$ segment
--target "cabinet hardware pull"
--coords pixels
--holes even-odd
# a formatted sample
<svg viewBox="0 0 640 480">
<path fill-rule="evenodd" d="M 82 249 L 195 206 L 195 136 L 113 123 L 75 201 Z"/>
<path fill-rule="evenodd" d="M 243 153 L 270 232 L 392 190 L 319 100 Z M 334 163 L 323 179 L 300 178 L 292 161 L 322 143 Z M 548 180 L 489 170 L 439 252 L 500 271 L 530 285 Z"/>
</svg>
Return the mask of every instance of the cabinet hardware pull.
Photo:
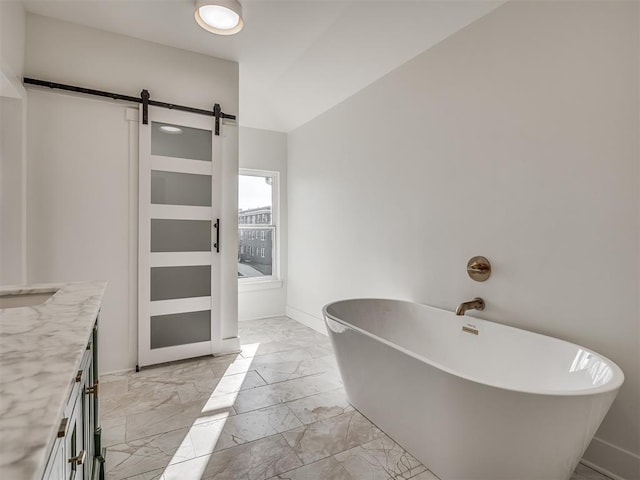
<svg viewBox="0 0 640 480">
<path fill-rule="evenodd" d="M 77 465 L 83 465 L 86 458 L 86 452 L 87 451 L 83 450 L 77 456 L 69 458 L 68 462 L 70 463 L 74 463 Z"/>
<path fill-rule="evenodd" d="M 66 418 L 62 418 L 62 419 L 59 426 L 57 434 L 57 438 L 61 438 L 65 437 L 66 434 L 68 421 L 69 419 L 65 417 Z"/>
<path fill-rule="evenodd" d="M 85 388 L 84 393 L 88 395 L 93 394 L 97 396 L 99 387 L 98 386 L 99 384 L 97 380 L 93 385 Z"/>
</svg>

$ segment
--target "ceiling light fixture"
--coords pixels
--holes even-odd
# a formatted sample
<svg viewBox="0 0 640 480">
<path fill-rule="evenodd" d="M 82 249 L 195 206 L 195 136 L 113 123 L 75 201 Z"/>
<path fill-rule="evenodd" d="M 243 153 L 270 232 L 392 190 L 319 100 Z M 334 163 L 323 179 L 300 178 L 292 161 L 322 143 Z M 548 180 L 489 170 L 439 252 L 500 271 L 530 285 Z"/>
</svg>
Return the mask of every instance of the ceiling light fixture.
<svg viewBox="0 0 640 480">
<path fill-rule="evenodd" d="M 179 128 L 174 126 L 167 125 L 163 125 L 159 127 L 163 132 L 173 134 L 178 134 L 182 133 L 182 129 Z"/>
<path fill-rule="evenodd" d="M 196 0 L 195 20 L 201 27 L 210 32 L 221 35 L 231 35 L 237 33 L 243 28 L 242 7 L 240 3 L 236 0 Z"/>
</svg>

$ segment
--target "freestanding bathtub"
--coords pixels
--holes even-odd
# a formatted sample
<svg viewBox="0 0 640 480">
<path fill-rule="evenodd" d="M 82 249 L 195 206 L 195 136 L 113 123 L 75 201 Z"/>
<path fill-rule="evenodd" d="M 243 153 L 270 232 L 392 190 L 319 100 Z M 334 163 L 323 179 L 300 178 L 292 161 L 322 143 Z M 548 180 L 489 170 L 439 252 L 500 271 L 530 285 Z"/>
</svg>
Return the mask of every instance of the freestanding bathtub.
<svg viewBox="0 0 640 480">
<path fill-rule="evenodd" d="M 404 301 L 373 299 L 354 299 L 335 302 L 324 307 L 323 313 L 349 401 L 360 411 L 443 480 L 565 480 L 569 478 L 608 410 L 624 380 L 623 373 L 614 362 L 585 348 L 554 338 L 467 316 L 457 316 L 452 312 Z"/>
</svg>

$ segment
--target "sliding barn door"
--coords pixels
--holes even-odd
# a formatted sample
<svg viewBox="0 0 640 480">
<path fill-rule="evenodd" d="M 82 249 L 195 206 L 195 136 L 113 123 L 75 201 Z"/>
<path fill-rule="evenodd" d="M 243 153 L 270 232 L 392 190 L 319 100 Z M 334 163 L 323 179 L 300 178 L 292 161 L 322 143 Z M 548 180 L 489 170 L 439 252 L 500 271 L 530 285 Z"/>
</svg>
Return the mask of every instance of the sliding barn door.
<svg viewBox="0 0 640 480">
<path fill-rule="evenodd" d="M 139 366 L 143 366 L 215 353 L 219 351 L 221 339 L 221 285 L 225 280 L 221 272 L 221 257 L 219 241 L 221 211 L 222 137 L 214 134 L 214 118 L 205 116 L 149 107 L 149 125 L 140 124 L 139 194 Z"/>
</svg>

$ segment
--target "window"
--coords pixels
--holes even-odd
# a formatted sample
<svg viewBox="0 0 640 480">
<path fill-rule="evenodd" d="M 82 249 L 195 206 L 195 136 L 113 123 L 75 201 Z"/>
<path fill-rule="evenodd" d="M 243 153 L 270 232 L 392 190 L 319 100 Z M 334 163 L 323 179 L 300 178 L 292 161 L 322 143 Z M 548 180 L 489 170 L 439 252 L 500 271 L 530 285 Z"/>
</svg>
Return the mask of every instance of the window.
<svg viewBox="0 0 640 480">
<path fill-rule="evenodd" d="M 238 221 L 238 277 L 241 281 L 260 280 L 277 280 L 278 274 L 278 260 L 276 254 L 278 207 L 278 172 L 241 169 L 239 174 Z M 252 240 L 260 241 L 259 248 Z"/>
</svg>

